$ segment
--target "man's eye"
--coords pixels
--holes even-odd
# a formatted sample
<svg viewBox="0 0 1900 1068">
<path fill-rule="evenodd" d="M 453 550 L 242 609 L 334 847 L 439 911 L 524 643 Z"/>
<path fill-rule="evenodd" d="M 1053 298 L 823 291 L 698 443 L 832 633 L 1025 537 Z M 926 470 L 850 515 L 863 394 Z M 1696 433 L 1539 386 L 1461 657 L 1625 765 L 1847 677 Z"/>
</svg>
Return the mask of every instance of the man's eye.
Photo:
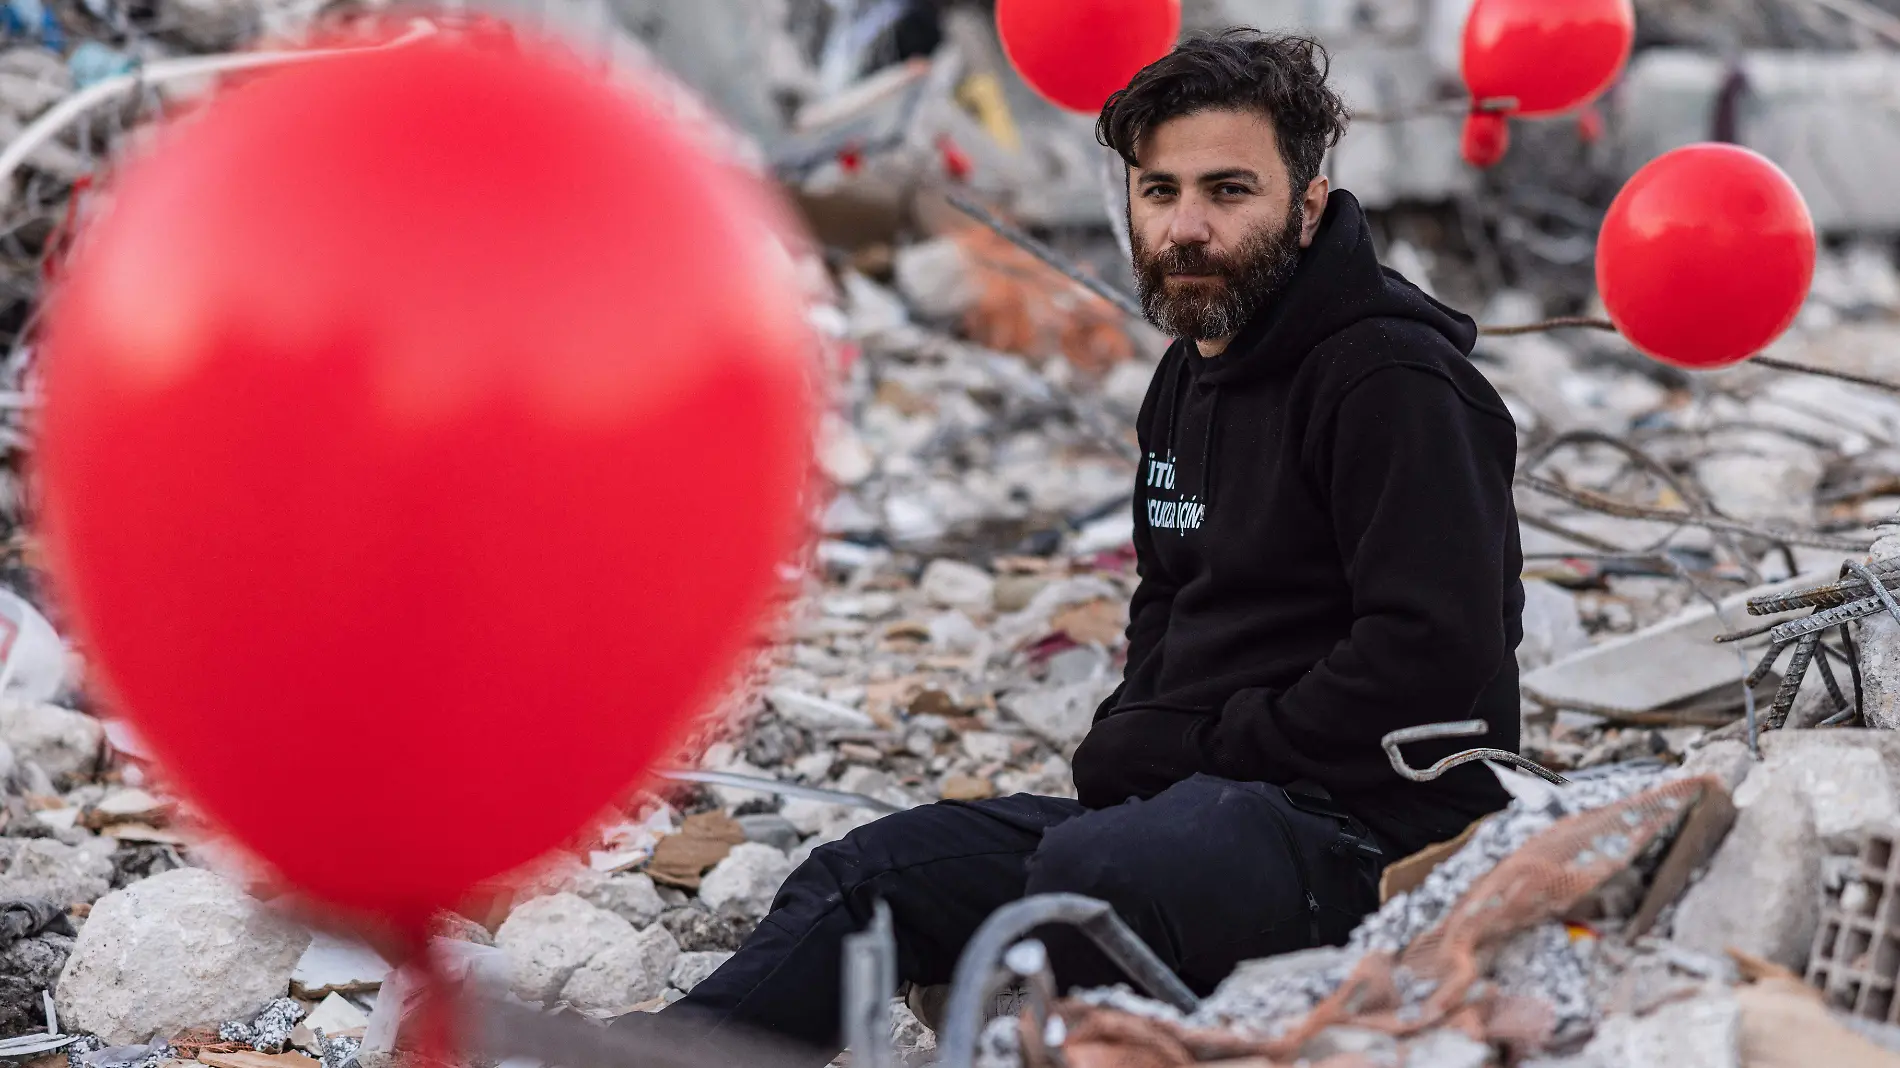
<svg viewBox="0 0 1900 1068">
<path fill-rule="evenodd" d="M 1225 196 L 1239 197 L 1247 195 L 1250 191 L 1245 187 L 1232 184 L 1226 184 L 1218 187 L 1217 191 L 1220 195 Z"/>
<path fill-rule="evenodd" d="M 1146 189 L 1143 194 L 1146 197 L 1151 199 L 1172 196 L 1174 192 L 1172 188 L 1163 186 L 1151 186 Z"/>
</svg>

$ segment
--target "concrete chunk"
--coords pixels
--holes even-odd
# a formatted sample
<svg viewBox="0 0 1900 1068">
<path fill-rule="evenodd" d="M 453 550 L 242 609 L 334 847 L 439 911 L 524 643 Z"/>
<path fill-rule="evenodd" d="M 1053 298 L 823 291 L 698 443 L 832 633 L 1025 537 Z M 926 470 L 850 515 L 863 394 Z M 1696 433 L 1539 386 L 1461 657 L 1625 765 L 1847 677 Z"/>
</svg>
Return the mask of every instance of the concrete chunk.
<svg viewBox="0 0 1900 1068">
<path fill-rule="evenodd" d="M 1804 614 L 1796 611 L 1781 617 L 1749 617 L 1744 609 L 1747 599 L 1833 582 L 1834 574 L 1817 572 L 1740 593 L 1721 601 L 1727 624 L 1707 604 L 1699 604 L 1668 620 L 1623 637 L 1606 641 L 1525 675 L 1521 687 L 1534 700 L 1557 707 L 1642 712 L 1701 695 L 1722 686 L 1738 686 L 1745 670 L 1735 651 L 1738 645 L 1752 657 L 1765 647 L 1765 636 L 1725 646 L 1712 641 L 1726 629 Z"/>
<path fill-rule="evenodd" d="M 134 1043 L 233 1020 L 249 1020 L 274 999 L 285 996 L 292 973 L 310 940 L 309 932 L 287 922 L 224 878 L 202 869 L 184 868 L 157 875 L 102 898 L 93 908 L 59 980 L 56 998 L 59 1017 L 71 1028 L 90 1032 L 113 1044 Z"/>
<path fill-rule="evenodd" d="M 1684 895 L 1673 927 L 1676 942 L 1717 956 L 1732 946 L 1798 970 L 1805 966 L 1819 915 L 1821 869 L 1827 853 L 1852 853 L 1863 834 L 1900 823 L 1900 736 L 1882 730 L 1774 731 L 1762 737 L 1763 758 L 1736 790 L 1737 822 L 1701 879 Z"/>
</svg>

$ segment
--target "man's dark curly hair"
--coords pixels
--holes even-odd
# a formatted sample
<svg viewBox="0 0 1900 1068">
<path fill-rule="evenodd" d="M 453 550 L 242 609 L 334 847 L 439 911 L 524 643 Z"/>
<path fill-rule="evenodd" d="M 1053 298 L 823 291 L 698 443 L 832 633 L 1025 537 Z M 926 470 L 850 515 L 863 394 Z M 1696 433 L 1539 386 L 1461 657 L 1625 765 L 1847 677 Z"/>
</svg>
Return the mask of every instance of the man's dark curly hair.
<svg viewBox="0 0 1900 1068">
<path fill-rule="evenodd" d="M 1095 128 L 1099 142 L 1115 150 L 1130 166 L 1139 166 L 1135 148 L 1145 136 L 1170 119 L 1214 109 L 1256 110 L 1271 118 L 1296 200 L 1319 173 L 1326 153 L 1344 134 L 1350 114 L 1339 96 L 1327 83 L 1331 59 L 1319 41 L 1303 36 L 1264 33 L 1253 29 L 1232 29 L 1219 34 L 1193 37 L 1135 75 L 1127 87 L 1109 97 Z"/>
</svg>

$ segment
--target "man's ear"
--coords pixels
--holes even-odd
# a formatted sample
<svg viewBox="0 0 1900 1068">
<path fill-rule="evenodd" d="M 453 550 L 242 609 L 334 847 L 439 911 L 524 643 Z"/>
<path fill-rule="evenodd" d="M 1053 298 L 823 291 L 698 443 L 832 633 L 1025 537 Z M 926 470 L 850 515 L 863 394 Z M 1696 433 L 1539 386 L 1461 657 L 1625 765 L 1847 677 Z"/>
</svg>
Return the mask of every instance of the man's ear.
<svg viewBox="0 0 1900 1068">
<path fill-rule="evenodd" d="M 1306 189 L 1302 201 L 1304 212 L 1303 227 L 1300 242 L 1302 248 L 1310 247 L 1315 237 L 1327 206 L 1330 193 L 1330 183 L 1328 178 L 1323 175 L 1312 180 Z"/>
</svg>

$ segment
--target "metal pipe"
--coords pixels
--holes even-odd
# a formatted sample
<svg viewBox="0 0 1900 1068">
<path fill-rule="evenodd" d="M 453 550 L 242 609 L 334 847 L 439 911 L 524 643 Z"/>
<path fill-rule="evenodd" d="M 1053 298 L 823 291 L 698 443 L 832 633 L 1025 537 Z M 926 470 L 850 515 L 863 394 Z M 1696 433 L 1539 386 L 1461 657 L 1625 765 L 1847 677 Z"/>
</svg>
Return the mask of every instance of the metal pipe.
<svg viewBox="0 0 1900 1068">
<path fill-rule="evenodd" d="M 1198 1005 L 1198 997 L 1121 920 L 1106 902 L 1074 894 L 1050 894 L 1028 897 L 995 911 L 971 938 L 957 964 L 940 1035 L 944 1068 L 973 1068 L 978 1040 L 985 1022 L 981 1008 L 995 990 L 998 963 L 1007 949 L 1036 927 L 1059 922 L 1076 926 L 1146 993 L 1186 1013 Z"/>
<path fill-rule="evenodd" d="M 767 778 L 715 771 L 683 769 L 663 769 L 653 773 L 661 778 L 673 781 L 748 790 L 872 810 L 886 815 L 906 810 L 901 807 L 866 795 L 819 788 Z"/>
</svg>

